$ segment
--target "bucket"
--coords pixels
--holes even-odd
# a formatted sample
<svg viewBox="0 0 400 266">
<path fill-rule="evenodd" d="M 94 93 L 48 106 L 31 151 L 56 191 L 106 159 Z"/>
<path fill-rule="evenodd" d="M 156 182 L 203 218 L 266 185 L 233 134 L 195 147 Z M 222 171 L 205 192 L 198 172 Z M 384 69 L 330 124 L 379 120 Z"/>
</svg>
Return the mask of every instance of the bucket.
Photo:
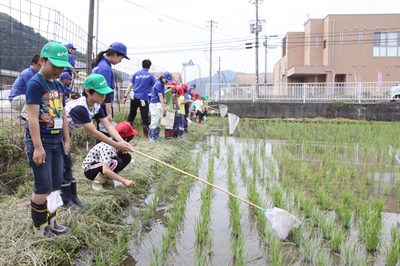
<svg viewBox="0 0 400 266">
<path fill-rule="evenodd" d="M 161 124 L 161 125 L 165 126 L 169 126 L 171 123 L 172 121 L 173 120 L 165 117 L 162 117 L 160 122 Z"/>
</svg>

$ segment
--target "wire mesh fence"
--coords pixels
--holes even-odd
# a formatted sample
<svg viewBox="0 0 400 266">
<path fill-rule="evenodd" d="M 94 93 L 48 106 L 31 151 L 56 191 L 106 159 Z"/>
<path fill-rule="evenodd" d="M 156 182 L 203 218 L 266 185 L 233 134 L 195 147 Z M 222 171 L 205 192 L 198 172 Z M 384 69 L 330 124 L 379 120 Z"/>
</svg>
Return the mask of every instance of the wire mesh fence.
<svg viewBox="0 0 400 266">
<path fill-rule="evenodd" d="M 78 73 L 73 80 L 72 89 L 80 94 L 83 90 L 83 81 L 91 70 L 91 66 L 87 66 L 87 61 L 88 57 L 94 58 L 98 52 L 107 50 L 110 44 L 104 44 L 99 40 L 95 40 L 92 54 L 88 55 L 88 32 L 66 17 L 59 11 L 28 0 L 0 1 L 0 119 L 0 124 L 3 129 L 0 138 L 0 147 L 4 143 L 14 143 L 19 140 L 25 131 L 25 123 L 17 118 L 21 113 L 11 108 L 8 97 L 13 83 L 22 71 L 30 66 L 32 57 L 36 54 L 40 54 L 41 48 L 49 41 L 56 41 L 65 44 L 72 43 L 76 50 L 74 54 L 75 58 L 75 69 Z M 141 64 L 142 59 L 129 57 L 131 60 L 122 60 L 122 62 L 113 66 L 115 78 L 115 99 L 114 106 L 118 108 L 130 80 L 131 75 L 142 68 Z M 153 65 L 152 70 L 159 72 L 163 70 L 161 67 Z M 8 126 L 10 130 L 4 131 Z"/>
</svg>

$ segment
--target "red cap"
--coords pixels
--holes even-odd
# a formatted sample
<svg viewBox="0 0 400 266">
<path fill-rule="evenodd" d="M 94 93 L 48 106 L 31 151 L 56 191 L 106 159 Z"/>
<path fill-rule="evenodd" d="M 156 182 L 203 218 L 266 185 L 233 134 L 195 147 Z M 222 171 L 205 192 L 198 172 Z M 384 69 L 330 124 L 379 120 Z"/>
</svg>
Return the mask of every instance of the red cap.
<svg viewBox="0 0 400 266">
<path fill-rule="evenodd" d="M 172 81 L 173 82 L 168 82 L 168 86 L 176 87 L 177 86 L 176 82 Z"/>
<path fill-rule="evenodd" d="M 182 84 L 181 87 L 183 88 L 184 92 L 188 92 L 188 86 L 186 84 Z"/>
<path fill-rule="evenodd" d="M 122 138 L 127 138 L 133 136 L 135 136 L 139 134 L 137 130 L 134 130 L 131 124 L 127 122 L 120 122 L 122 123 L 118 123 L 115 128 L 117 128 L 116 129 Z"/>
<path fill-rule="evenodd" d="M 200 99 L 200 94 L 198 92 L 194 92 L 196 93 L 193 93 L 193 95 L 196 99 Z"/>
<path fill-rule="evenodd" d="M 176 89 L 176 90 L 180 95 L 184 95 L 184 92 L 182 87 L 181 86 L 177 86 Z"/>
</svg>

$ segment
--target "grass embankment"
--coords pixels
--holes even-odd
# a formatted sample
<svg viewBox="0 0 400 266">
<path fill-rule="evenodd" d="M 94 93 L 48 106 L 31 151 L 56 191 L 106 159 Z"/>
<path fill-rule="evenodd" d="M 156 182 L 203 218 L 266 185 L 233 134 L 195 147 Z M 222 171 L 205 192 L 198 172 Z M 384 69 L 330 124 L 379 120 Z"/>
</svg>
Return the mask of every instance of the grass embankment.
<svg viewBox="0 0 400 266">
<path fill-rule="evenodd" d="M 0 235 L 0 265 L 71 265 L 75 264 L 90 265 L 119 265 L 128 258 L 127 251 L 130 242 L 145 228 L 147 223 L 158 214 L 151 205 L 144 205 L 144 201 L 161 182 L 164 190 L 175 191 L 178 196 L 178 188 L 177 181 L 183 183 L 184 177 L 179 181 L 175 178 L 171 178 L 171 169 L 145 157 L 132 153 L 134 162 L 121 172 L 121 176 L 132 179 L 136 184 L 136 188 L 115 187 L 111 181 L 104 186 L 105 190 L 101 192 L 95 192 L 89 188 L 90 181 L 84 177 L 81 167 L 81 163 L 86 153 L 86 131 L 74 132 L 72 152 L 74 163 L 74 176 L 78 183 L 78 193 L 81 200 L 91 206 L 88 211 L 60 209 L 60 223 L 72 228 L 71 232 L 65 236 L 59 237 L 53 242 L 33 235 L 30 211 L 30 199 L 33 182 L 27 167 L 18 183 L 21 184 L 12 191 L 0 191 L 1 224 Z M 189 133 L 184 135 L 183 139 L 165 141 L 163 131 L 159 134 L 163 140 L 151 143 L 144 139 L 140 126 L 134 126 L 140 132 L 140 136 L 131 141 L 134 149 L 172 165 L 179 166 L 182 170 L 189 171 L 189 162 L 182 166 L 180 162 L 184 160 L 195 143 L 199 141 L 208 128 L 215 122 L 217 118 L 211 118 L 205 124 L 189 124 Z M 18 161 L 13 160 L 13 164 L 19 167 L 26 165 L 26 158 L 23 152 Z M 121 121 L 126 114 L 117 114 L 116 120 Z M 8 134 L 4 130 L 12 128 L 6 126 L 1 129 L 3 136 Z M 90 142 L 89 147 L 93 146 L 94 141 L 89 138 Z"/>
</svg>

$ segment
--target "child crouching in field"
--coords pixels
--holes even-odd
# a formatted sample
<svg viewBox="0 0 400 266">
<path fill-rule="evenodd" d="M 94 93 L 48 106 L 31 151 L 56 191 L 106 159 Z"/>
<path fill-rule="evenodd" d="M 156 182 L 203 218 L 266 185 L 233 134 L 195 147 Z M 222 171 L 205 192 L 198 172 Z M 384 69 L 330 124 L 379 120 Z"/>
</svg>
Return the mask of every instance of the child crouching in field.
<svg viewBox="0 0 400 266">
<path fill-rule="evenodd" d="M 123 183 L 128 187 L 135 187 L 135 183 L 132 181 L 121 177 L 118 173 L 126 167 L 131 161 L 131 155 L 120 151 L 108 144 L 103 142 L 100 142 L 91 149 L 82 164 L 84 171 L 84 175 L 89 179 L 93 181 L 91 185 L 91 189 L 98 191 L 103 189 L 102 185 L 110 179 Z M 115 129 L 126 142 L 129 142 L 134 136 L 138 135 L 138 132 L 132 128 L 131 124 L 127 122 L 122 122 L 117 124 Z"/>
</svg>

